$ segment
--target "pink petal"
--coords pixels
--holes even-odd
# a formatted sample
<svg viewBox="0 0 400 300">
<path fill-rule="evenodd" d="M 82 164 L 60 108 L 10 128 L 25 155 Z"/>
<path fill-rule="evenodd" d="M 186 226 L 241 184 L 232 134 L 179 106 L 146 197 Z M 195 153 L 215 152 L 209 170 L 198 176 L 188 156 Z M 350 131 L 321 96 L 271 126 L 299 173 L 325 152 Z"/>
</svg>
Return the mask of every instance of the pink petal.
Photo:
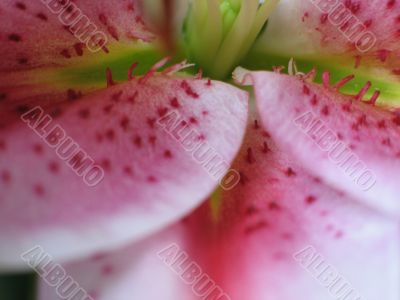
<svg viewBox="0 0 400 300">
<path fill-rule="evenodd" d="M 4 0 L 0 6 L 0 31 L 3 41 L 0 47 L 0 55 L 2 59 L 0 63 L 0 71 L 8 70 L 25 69 L 61 66 L 72 62 L 77 63 L 82 63 L 88 54 L 113 52 L 112 45 L 118 43 L 120 47 L 130 44 L 138 40 L 151 40 L 151 35 L 145 27 L 138 11 L 138 0 L 106 1 L 58 1 L 54 0 L 38 1 L 26 1 Z M 83 34 L 87 28 L 87 35 Z"/>
<path fill-rule="evenodd" d="M 384 65 L 395 73 L 399 71 L 400 63 L 399 57 L 400 51 L 398 40 L 400 36 L 400 1 L 386 0 L 372 0 L 362 1 L 358 0 L 318 1 L 290 0 L 282 0 L 273 16 L 269 19 L 268 28 L 264 38 L 265 47 L 279 54 L 287 53 L 291 56 L 303 56 L 307 57 L 311 55 L 319 58 L 329 55 L 338 55 L 347 56 L 354 59 L 356 64 L 367 64 Z"/>
<path fill-rule="evenodd" d="M 232 190 L 222 193 L 222 206 L 220 216 L 215 219 L 207 203 L 185 220 L 140 244 L 106 255 L 100 259 L 77 263 L 67 266 L 66 271 L 85 289 L 95 295 L 95 300 L 113 299 L 126 300 L 134 298 L 151 300 L 164 299 L 184 300 L 193 299 L 212 299 L 202 294 L 195 295 L 192 289 L 201 275 L 197 274 L 191 281 L 188 267 L 194 263 L 215 282 L 208 291 L 219 286 L 222 296 L 214 299 L 285 300 L 299 299 L 316 300 L 333 298 L 354 290 L 346 299 L 353 300 L 358 295 L 367 300 L 383 299 L 398 300 L 400 249 L 398 224 L 330 189 L 316 179 L 308 175 L 286 155 L 279 151 L 265 132 L 254 122 L 249 127 L 244 145 L 233 167 L 242 173 L 242 183 Z M 328 265 L 340 273 L 341 283 L 350 283 L 335 297 L 320 282 L 328 272 L 315 279 Z M 318 260 L 307 270 L 294 256 L 307 260 L 302 251 L 311 247 L 323 256 L 324 260 L 317 268 Z M 54 289 L 42 282 L 42 300 L 58 299 L 54 296 Z M 178 260 L 183 250 L 189 257 L 180 264 Z M 335 291 L 341 291 L 338 284 Z"/>
<path fill-rule="evenodd" d="M 143 47 L 143 42 L 153 41 L 153 36 L 145 26 L 140 13 L 138 0 L 104 1 L 96 1 L 82 0 L 78 1 L 60 0 L 26 1 L 4 0 L 0 5 L 0 34 L 3 40 L 0 46 L 0 55 L 2 59 L 0 63 L 0 128 L 4 127 L 12 121 L 16 112 L 25 111 L 27 107 L 38 105 L 43 107 L 54 106 L 55 102 L 62 102 L 79 98 L 82 94 L 97 90 L 104 86 L 104 82 L 92 82 L 80 73 L 89 74 L 91 68 L 99 66 L 100 72 L 105 72 L 106 67 L 101 71 L 101 64 L 107 64 L 127 53 L 137 53 L 139 47 Z M 105 42 L 104 46 L 100 39 L 102 35 Z M 93 42 L 98 41 L 102 47 Z"/>
<path fill-rule="evenodd" d="M 258 108 L 264 125 L 278 145 L 285 151 L 292 154 L 311 174 L 321 178 L 329 184 L 363 202 L 395 216 L 400 216 L 400 203 L 399 199 L 400 187 L 397 181 L 400 176 L 400 116 L 362 101 L 366 89 L 362 89 L 358 96 L 348 96 L 340 93 L 337 86 L 330 86 L 328 73 L 324 74 L 324 86 L 306 82 L 299 78 L 267 72 L 246 73 L 244 70 L 240 76 L 249 79 L 253 82 L 256 94 Z"/>
<path fill-rule="evenodd" d="M 168 77 L 161 74 L 108 88 L 59 108 L 58 115 L 47 127 L 39 125 L 35 130 L 41 133 L 43 127 L 45 139 L 59 146 L 50 147 L 27 125 L 45 124 L 44 118 L 35 123 L 34 116 L 35 109 L 25 114 L 23 119 L 10 125 L 0 132 L 0 264 L 2 268 L 22 267 L 20 254 L 37 244 L 49 250 L 55 259 L 62 260 L 85 256 L 99 250 L 111 249 L 151 233 L 174 221 L 191 210 L 210 194 L 217 184 L 220 175 L 226 172 L 242 141 L 247 115 L 247 93 L 226 84 L 210 81 Z M 94 164 L 80 166 L 72 163 L 70 159 L 79 158 L 76 147 L 71 154 L 67 151 L 71 145 L 67 137 L 71 138 L 105 173 L 102 181 L 99 173 L 90 173 Z M 65 131 L 65 140 L 58 142 L 52 133 Z M 64 149 L 62 158 L 55 152 Z M 62 128 L 55 131 L 57 124 Z"/>
</svg>

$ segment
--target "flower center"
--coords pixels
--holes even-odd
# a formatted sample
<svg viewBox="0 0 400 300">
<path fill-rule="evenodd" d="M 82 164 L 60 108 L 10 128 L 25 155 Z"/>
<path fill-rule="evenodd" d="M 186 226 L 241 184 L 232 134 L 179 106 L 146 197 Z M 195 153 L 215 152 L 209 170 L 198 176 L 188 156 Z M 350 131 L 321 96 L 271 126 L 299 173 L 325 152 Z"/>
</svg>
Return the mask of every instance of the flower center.
<svg viewBox="0 0 400 300">
<path fill-rule="evenodd" d="M 227 76 L 248 52 L 258 36 L 263 27 L 279 1 L 277 0 L 194 0 L 184 28 L 186 45 L 189 57 L 199 64 L 205 73 L 214 78 L 223 78 Z"/>
</svg>

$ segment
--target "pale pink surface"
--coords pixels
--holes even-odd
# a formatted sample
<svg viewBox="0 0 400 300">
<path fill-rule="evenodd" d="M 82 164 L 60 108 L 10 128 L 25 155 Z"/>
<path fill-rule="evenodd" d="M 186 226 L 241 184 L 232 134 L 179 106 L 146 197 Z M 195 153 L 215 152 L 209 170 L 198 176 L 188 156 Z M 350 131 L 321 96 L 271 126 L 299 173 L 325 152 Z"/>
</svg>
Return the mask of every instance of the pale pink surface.
<svg viewBox="0 0 400 300">
<path fill-rule="evenodd" d="M 400 202 L 398 196 L 400 192 L 398 181 L 400 174 L 400 116 L 373 106 L 351 96 L 344 95 L 332 86 L 327 87 L 307 82 L 297 77 L 268 72 L 249 72 L 243 71 L 240 76 L 254 85 L 257 105 L 261 116 L 262 122 L 271 133 L 272 137 L 283 150 L 289 153 L 312 174 L 321 178 L 334 187 L 371 206 L 398 217 L 400 213 Z M 364 171 L 376 179 L 376 183 L 372 180 L 364 185 L 367 176 L 362 175 Z M 333 139 L 325 144 L 321 142 L 327 131 Z M 347 157 L 354 156 L 347 164 Z M 355 175 L 351 176 L 354 169 Z"/>
<path fill-rule="evenodd" d="M 222 192 L 223 203 L 219 219 L 213 218 L 208 202 L 190 216 L 161 233 L 144 242 L 113 253 L 97 256 L 87 261 L 69 265 L 66 269 L 86 290 L 92 292 L 96 300 L 111 299 L 126 300 L 134 298 L 153 300 L 184 300 L 201 298 L 193 294 L 191 287 L 158 257 L 157 253 L 174 243 L 187 252 L 189 259 L 185 264 L 194 261 L 222 288 L 232 300 L 287 300 L 296 299 L 319 300 L 331 299 L 329 291 L 294 259 L 292 255 L 311 245 L 324 257 L 325 265 L 329 264 L 339 272 L 344 280 L 348 281 L 353 289 L 366 300 L 386 299 L 398 300 L 399 261 L 399 228 L 397 223 L 331 189 L 315 178 L 309 175 L 288 156 L 280 152 L 265 132 L 253 118 L 249 126 L 246 139 L 233 167 L 242 173 L 242 182 L 230 192 Z M 43 300 L 57 299 L 53 290 L 43 283 L 41 291 Z"/>
<path fill-rule="evenodd" d="M 209 195 L 218 184 L 218 180 L 210 176 L 183 146 L 157 123 L 158 119 L 175 110 L 182 116 L 181 122 L 186 122 L 190 129 L 196 130 L 199 142 L 207 142 L 226 162 L 222 169 L 227 170 L 241 144 L 247 117 L 247 93 L 224 83 L 158 75 L 154 75 L 145 81 L 135 80 L 103 90 L 61 107 L 60 114 L 48 128 L 53 128 L 57 123 L 105 172 L 104 180 L 94 187 L 88 187 L 54 151 L 48 146 L 21 120 L 14 122 L 0 133 L 1 150 L 0 163 L 0 228 L 0 256 L 2 268 L 23 265 L 18 255 L 39 243 L 56 258 L 61 260 L 84 256 L 98 250 L 111 249 L 155 231 L 183 216 Z M 181 132 L 182 138 L 187 133 Z"/>
</svg>

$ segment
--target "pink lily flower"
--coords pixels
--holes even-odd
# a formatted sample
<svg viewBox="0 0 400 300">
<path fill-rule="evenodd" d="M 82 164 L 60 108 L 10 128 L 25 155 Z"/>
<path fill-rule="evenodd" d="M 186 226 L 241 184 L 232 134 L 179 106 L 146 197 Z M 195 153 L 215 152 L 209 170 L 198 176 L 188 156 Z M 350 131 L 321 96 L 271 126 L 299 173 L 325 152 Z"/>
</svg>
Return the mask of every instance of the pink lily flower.
<svg viewBox="0 0 400 300">
<path fill-rule="evenodd" d="M 26 1 L 5 0 L 0 6 L 1 57 L 0 122 L 0 272 L 36 271 L 40 277 L 36 297 L 41 300 L 69 299 L 224 300 L 287 300 L 291 299 L 396 300 L 400 295 L 400 185 L 400 117 L 396 106 L 399 95 L 400 55 L 400 3 L 396 1 L 315 0 L 241 1 L 194 0 L 189 3 L 127 0 L 115 1 L 58 0 Z M 168 66 L 159 45 L 166 45 L 175 55 L 174 63 Z M 179 63 L 181 57 L 199 65 L 205 74 L 194 75 L 186 61 Z M 282 64 L 288 64 L 288 74 L 284 74 Z"/>
</svg>

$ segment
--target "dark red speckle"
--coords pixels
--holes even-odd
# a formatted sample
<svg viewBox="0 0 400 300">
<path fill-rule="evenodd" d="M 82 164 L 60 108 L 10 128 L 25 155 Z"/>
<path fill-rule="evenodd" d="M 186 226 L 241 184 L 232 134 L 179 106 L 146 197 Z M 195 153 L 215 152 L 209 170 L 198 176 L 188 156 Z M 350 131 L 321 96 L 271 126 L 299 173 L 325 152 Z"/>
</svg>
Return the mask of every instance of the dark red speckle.
<svg viewBox="0 0 400 300">
<path fill-rule="evenodd" d="M 110 129 L 106 131 L 105 135 L 108 140 L 113 141 L 115 138 L 115 133 L 113 129 Z"/>
<path fill-rule="evenodd" d="M 395 125 L 400 126 L 400 116 L 398 115 L 396 115 L 392 120 Z"/>
<path fill-rule="evenodd" d="M 164 153 L 164 157 L 168 159 L 172 158 L 172 154 L 170 150 L 166 150 Z"/>
<path fill-rule="evenodd" d="M 88 119 L 90 116 L 90 110 L 86 108 L 79 110 L 78 113 L 79 117 L 83 119 Z"/>
<path fill-rule="evenodd" d="M 142 144 L 142 138 L 139 136 L 135 136 L 133 139 L 133 143 L 139 148 L 141 148 Z"/>
<path fill-rule="evenodd" d="M 68 59 L 71 58 L 71 55 L 68 49 L 63 49 L 60 53 L 63 57 L 68 58 Z"/>
<path fill-rule="evenodd" d="M 127 131 L 127 130 L 129 126 L 130 121 L 128 117 L 127 116 L 123 116 L 120 122 L 120 124 L 121 128 L 125 131 Z"/>
<path fill-rule="evenodd" d="M 268 205 L 269 210 L 272 210 L 277 211 L 281 209 L 281 207 L 275 202 L 270 202 Z"/>
<path fill-rule="evenodd" d="M 306 204 L 309 204 L 310 205 L 315 203 L 317 199 L 316 198 L 315 196 L 310 196 L 312 195 L 308 196 L 305 200 Z"/>
<path fill-rule="evenodd" d="M 6 171 L 1 172 L 1 178 L 4 183 L 9 183 L 11 180 L 11 175 L 9 171 L 5 170 Z"/>
<path fill-rule="evenodd" d="M 82 93 L 80 92 L 78 92 L 72 89 L 68 89 L 67 92 L 67 98 L 69 101 L 73 101 L 78 99 L 82 97 Z"/>
<path fill-rule="evenodd" d="M 148 124 L 150 128 L 154 128 L 156 120 L 157 119 L 152 118 L 148 118 L 147 120 L 147 124 Z"/>
<path fill-rule="evenodd" d="M 251 164 L 255 162 L 255 160 L 252 148 L 250 146 L 247 150 L 247 152 L 246 159 L 247 163 Z"/>
<path fill-rule="evenodd" d="M 389 0 L 387 3 L 386 7 L 388 8 L 386 9 L 392 9 L 394 6 L 396 2 L 396 0 Z"/>
<path fill-rule="evenodd" d="M 0 141 L 0 151 L 4 151 L 6 149 L 6 145 L 5 141 L 1 140 Z"/>
<path fill-rule="evenodd" d="M 21 36 L 17 34 L 12 34 L 8 35 L 8 38 L 10 41 L 19 42 L 21 41 Z"/>
<path fill-rule="evenodd" d="M 177 108 L 181 107 L 180 106 L 180 104 L 177 98 L 175 97 L 172 99 L 171 99 L 170 103 L 172 107 Z"/>
<path fill-rule="evenodd" d="M 130 176 L 134 175 L 133 174 L 133 171 L 131 167 L 129 166 L 125 166 L 123 169 L 124 174 Z"/>
<path fill-rule="evenodd" d="M 20 2 L 16 2 L 16 5 L 15 5 L 18 9 L 22 10 L 26 10 L 26 5 L 24 3 Z"/>
<path fill-rule="evenodd" d="M 321 15 L 320 20 L 321 24 L 325 24 L 327 22 L 328 18 L 328 15 L 329 14 L 325 13 Z"/>
<path fill-rule="evenodd" d="M 153 176 L 149 176 L 148 175 L 147 180 L 149 183 L 153 183 L 157 182 L 157 179 Z"/>
<path fill-rule="evenodd" d="M 38 185 L 35 185 L 33 189 L 35 194 L 38 196 L 43 196 L 45 193 L 44 187 L 40 184 L 36 184 Z"/>
<path fill-rule="evenodd" d="M 59 172 L 60 168 L 59 164 L 56 162 L 53 161 L 48 164 L 48 168 L 50 171 L 51 172 L 55 174 Z"/>
<path fill-rule="evenodd" d="M 311 94 L 310 93 L 310 89 L 305 85 L 303 85 L 303 93 L 307 95 Z"/>
<path fill-rule="evenodd" d="M 289 177 L 297 176 L 296 175 L 296 174 L 293 169 L 289 167 L 286 171 L 286 175 Z"/>
<path fill-rule="evenodd" d="M 181 82 L 181 87 L 185 92 L 187 95 L 191 97 L 196 99 L 200 97 L 199 96 L 192 88 L 187 81 L 186 82 L 185 80 Z"/>
<path fill-rule="evenodd" d="M 270 152 L 270 148 L 269 148 L 267 143 L 265 141 L 263 144 L 262 152 L 265 153 L 266 153 Z"/>
<path fill-rule="evenodd" d="M 318 104 L 318 100 L 316 95 L 314 95 L 311 99 L 311 101 L 310 101 L 313 106 L 316 106 Z"/>
<path fill-rule="evenodd" d="M 34 152 L 39 155 L 43 153 L 43 149 L 42 145 L 38 144 L 35 144 L 33 147 Z"/>
<path fill-rule="evenodd" d="M 36 16 L 40 19 L 44 21 L 47 21 L 48 19 L 48 17 L 44 14 L 42 13 L 38 13 Z"/>
<path fill-rule="evenodd" d="M 269 224 L 265 221 L 259 221 L 259 222 L 251 226 L 246 227 L 244 233 L 247 235 L 255 232 L 261 229 L 269 227 Z"/>
<path fill-rule="evenodd" d="M 386 129 L 386 124 L 385 120 L 380 120 L 377 125 L 378 125 L 378 128 L 381 129 Z"/>
<path fill-rule="evenodd" d="M 329 107 L 325 105 L 322 109 L 321 112 L 323 115 L 328 116 L 330 111 L 329 112 Z"/>
<path fill-rule="evenodd" d="M 106 265 L 102 267 L 101 271 L 102 275 L 107 276 L 113 273 L 114 269 L 111 265 Z"/>
</svg>

